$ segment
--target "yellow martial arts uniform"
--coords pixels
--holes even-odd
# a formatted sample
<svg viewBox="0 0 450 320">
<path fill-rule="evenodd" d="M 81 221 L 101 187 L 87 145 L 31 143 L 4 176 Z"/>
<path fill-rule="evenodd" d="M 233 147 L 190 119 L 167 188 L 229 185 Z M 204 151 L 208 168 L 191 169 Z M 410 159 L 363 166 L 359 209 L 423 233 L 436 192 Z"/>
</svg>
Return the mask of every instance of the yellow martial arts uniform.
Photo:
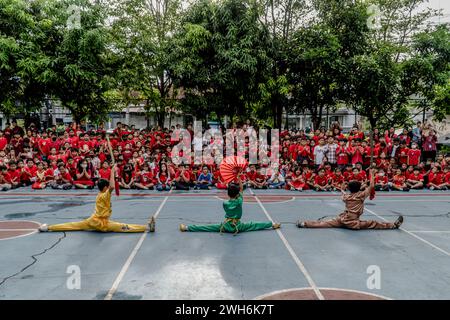
<svg viewBox="0 0 450 320">
<path fill-rule="evenodd" d="M 109 220 L 112 213 L 111 202 L 111 191 L 113 190 L 109 189 L 105 192 L 101 192 L 97 195 L 96 199 L 95 212 L 87 219 L 83 221 L 66 223 L 48 226 L 48 230 L 53 231 L 70 231 L 93 230 L 104 232 L 144 232 L 148 229 L 146 225 L 125 224 Z"/>
</svg>

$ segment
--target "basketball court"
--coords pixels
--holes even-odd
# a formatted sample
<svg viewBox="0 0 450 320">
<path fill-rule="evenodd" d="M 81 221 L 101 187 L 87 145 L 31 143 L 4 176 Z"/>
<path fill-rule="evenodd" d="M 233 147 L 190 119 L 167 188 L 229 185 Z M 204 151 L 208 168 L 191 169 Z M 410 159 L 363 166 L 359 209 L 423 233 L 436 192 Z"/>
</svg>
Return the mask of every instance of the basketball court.
<svg viewBox="0 0 450 320">
<path fill-rule="evenodd" d="M 354 231 L 342 229 L 298 229 L 294 222 L 299 219 L 322 219 L 334 216 L 342 211 L 343 205 L 338 193 L 296 192 L 281 190 L 245 190 L 243 221 L 276 221 L 282 223 L 282 229 L 243 233 L 234 236 L 230 234 L 180 232 L 177 225 L 217 223 L 223 220 L 222 200 L 226 199 L 226 193 L 215 190 L 181 192 L 133 191 L 122 191 L 120 197 L 113 196 L 113 221 L 144 224 L 152 216 L 156 216 L 156 233 L 128 234 L 87 232 L 41 233 L 35 231 L 41 223 L 53 224 L 84 219 L 92 213 L 95 201 L 96 191 L 65 191 L 21 189 L 0 193 L 0 299 L 450 299 L 450 192 L 425 191 L 404 193 L 378 193 L 374 201 L 368 201 L 363 219 L 395 220 L 399 214 L 405 215 L 405 222 L 400 230 L 380 230 Z M 80 275 L 79 289 L 70 285 L 76 272 Z"/>
</svg>

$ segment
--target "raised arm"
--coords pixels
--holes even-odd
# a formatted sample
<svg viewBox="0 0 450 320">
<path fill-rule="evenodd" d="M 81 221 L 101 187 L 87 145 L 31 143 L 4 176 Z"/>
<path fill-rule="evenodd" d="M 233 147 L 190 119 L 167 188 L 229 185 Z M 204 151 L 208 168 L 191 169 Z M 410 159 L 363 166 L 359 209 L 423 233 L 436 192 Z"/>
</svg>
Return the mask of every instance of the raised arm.
<svg viewBox="0 0 450 320">
<path fill-rule="evenodd" d="M 240 193 L 243 193 L 243 184 L 240 176 L 242 172 L 242 170 L 240 170 L 237 176 L 238 182 L 239 183 Z"/>
<path fill-rule="evenodd" d="M 118 165 L 114 164 L 111 169 L 110 177 L 109 182 L 109 191 L 111 191 L 115 189 L 115 176 L 116 166 Z"/>
</svg>

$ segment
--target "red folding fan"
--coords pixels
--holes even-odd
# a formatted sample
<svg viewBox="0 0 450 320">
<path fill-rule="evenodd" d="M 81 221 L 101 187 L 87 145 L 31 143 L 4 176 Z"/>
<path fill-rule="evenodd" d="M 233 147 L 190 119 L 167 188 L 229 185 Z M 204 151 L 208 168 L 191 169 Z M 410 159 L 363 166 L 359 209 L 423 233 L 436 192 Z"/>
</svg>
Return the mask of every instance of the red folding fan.
<svg viewBox="0 0 450 320">
<path fill-rule="evenodd" d="M 246 160 L 244 158 L 236 156 L 232 156 L 225 158 L 220 165 L 220 169 L 219 169 L 222 177 L 225 183 L 228 183 L 232 181 L 237 178 L 238 174 L 246 168 L 248 164 Z"/>
</svg>

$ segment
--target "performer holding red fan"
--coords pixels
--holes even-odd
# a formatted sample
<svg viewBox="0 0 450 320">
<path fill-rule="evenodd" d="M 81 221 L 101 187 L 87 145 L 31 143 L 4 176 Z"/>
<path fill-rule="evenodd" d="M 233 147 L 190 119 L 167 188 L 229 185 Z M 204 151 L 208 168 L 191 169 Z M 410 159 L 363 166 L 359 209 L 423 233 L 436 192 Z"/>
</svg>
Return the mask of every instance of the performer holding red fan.
<svg viewBox="0 0 450 320">
<path fill-rule="evenodd" d="M 225 213 L 225 221 L 219 224 L 201 225 L 188 225 L 180 224 L 180 231 L 201 232 L 224 232 L 237 234 L 239 232 L 254 231 L 268 229 L 275 229 L 280 228 L 280 223 L 264 222 L 254 222 L 242 223 L 240 220 L 242 216 L 243 196 L 243 185 L 240 175 L 247 165 L 245 159 L 238 157 L 229 157 L 224 160 L 220 166 L 220 171 L 224 181 L 228 183 L 228 192 L 229 200 L 224 202 L 223 206 Z M 229 182 L 234 180 L 237 179 L 239 185 Z"/>
</svg>

